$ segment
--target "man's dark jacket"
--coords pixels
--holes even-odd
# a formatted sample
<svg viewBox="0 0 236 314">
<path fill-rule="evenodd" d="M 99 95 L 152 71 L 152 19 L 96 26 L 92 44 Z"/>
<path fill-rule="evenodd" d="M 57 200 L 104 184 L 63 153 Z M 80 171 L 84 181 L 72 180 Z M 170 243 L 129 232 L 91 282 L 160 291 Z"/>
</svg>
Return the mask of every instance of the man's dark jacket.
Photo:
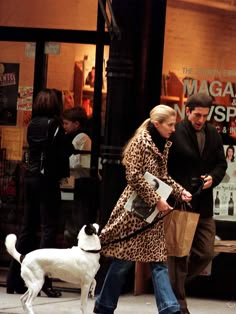
<svg viewBox="0 0 236 314">
<path fill-rule="evenodd" d="M 215 127 L 208 123 L 205 126 L 205 146 L 201 156 L 200 154 L 197 141 L 196 132 L 187 117 L 176 124 L 176 130 L 172 135 L 170 139 L 172 141 L 172 145 L 169 150 L 168 169 L 169 173 L 175 181 L 179 183 L 187 190 L 193 194 L 195 190 L 192 185 L 192 178 L 199 178 L 203 175 L 207 174 L 212 176 L 213 180 L 212 188 L 202 190 L 198 196 L 194 197 L 191 203 L 194 211 L 199 212 L 201 217 L 205 218 L 213 216 L 213 188 L 217 186 L 224 177 L 227 166 L 221 137 Z"/>
</svg>

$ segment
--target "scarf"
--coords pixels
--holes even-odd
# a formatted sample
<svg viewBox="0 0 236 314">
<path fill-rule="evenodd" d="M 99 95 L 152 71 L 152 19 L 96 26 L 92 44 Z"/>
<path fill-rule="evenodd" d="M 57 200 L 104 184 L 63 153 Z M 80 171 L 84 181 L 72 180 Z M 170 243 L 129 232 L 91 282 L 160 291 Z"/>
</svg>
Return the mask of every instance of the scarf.
<svg viewBox="0 0 236 314">
<path fill-rule="evenodd" d="M 150 121 L 147 127 L 147 131 L 148 130 L 154 143 L 159 150 L 163 153 L 165 146 L 166 142 L 166 138 L 162 137 L 161 135 L 156 128 Z"/>
</svg>

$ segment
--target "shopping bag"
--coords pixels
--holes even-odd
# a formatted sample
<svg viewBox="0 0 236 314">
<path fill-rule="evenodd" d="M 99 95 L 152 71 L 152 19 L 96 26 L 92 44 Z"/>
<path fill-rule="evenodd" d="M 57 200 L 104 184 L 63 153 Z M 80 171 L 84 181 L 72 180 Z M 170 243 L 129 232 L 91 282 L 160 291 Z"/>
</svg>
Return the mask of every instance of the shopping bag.
<svg viewBox="0 0 236 314">
<path fill-rule="evenodd" d="M 164 224 L 165 236 L 167 248 L 167 256 L 175 256 L 180 257 L 189 255 L 199 218 L 199 214 L 197 213 L 187 211 L 183 208 L 181 209 L 173 209 L 169 214 L 164 217 Z"/>
</svg>

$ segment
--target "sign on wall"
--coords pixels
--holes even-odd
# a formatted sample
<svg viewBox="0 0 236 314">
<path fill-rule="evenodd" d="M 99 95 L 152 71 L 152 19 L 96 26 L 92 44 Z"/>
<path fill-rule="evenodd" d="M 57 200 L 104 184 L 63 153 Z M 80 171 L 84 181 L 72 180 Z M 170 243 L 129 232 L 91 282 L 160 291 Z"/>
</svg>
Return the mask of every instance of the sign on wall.
<svg viewBox="0 0 236 314">
<path fill-rule="evenodd" d="M 18 95 L 19 75 L 19 64 L 13 63 L 0 63 L 0 125 L 16 125 L 17 115 L 17 101 Z"/>
<path fill-rule="evenodd" d="M 56 42 L 46 42 L 45 45 L 44 53 L 47 54 L 59 55 L 60 54 L 60 50 L 61 46 L 60 43 Z M 26 57 L 31 58 L 35 58 L 36 47 L 36 43 L 34 42 L 26 42 L 25 47 L 25 53 Z"/>
</svg>

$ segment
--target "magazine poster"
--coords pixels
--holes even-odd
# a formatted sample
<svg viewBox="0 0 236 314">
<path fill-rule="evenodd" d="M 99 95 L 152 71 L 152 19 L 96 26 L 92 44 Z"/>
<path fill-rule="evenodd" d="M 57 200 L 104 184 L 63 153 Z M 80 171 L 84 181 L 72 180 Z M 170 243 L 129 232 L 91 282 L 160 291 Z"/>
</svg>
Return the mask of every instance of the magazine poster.
<svg viewBox="0 0 236 314">
<path fill-rule="evenodd" d="M 16 125 L 17 117 L 17 103 L 18 95 L 19 75 L 19 64 L 13 63 L 6 63 L 0 62 L 0 125 Z"/>
<path fill-rule="evenodd" d="M 158 212 L 158 210 L 156 206 L 151 207 L 134 191 L 126 202 L 125 207 L 126 210 L 133 213 L 141 219 L 145 220 L 146 222 L 150 223 L 153 221 L 156 216 Z M 172 191 L 172 187 L 171 187 L 161 180 L 148 172 L 144 173 L 144 177 L 157 193 L 166 200 L 169 196 Z"/>
<path fill-rule="evenodd" d="M 236 145 L 224 145 L 224 149 L 227 162 L 227 168 L 226 173 L 223 179 L 219 185 L 213 189 L 214 204 L 214 218 L 220 220 L 227 220 L 232 221 L 236 220 L 236 166 L 235 153 Z"/>
</svg>

